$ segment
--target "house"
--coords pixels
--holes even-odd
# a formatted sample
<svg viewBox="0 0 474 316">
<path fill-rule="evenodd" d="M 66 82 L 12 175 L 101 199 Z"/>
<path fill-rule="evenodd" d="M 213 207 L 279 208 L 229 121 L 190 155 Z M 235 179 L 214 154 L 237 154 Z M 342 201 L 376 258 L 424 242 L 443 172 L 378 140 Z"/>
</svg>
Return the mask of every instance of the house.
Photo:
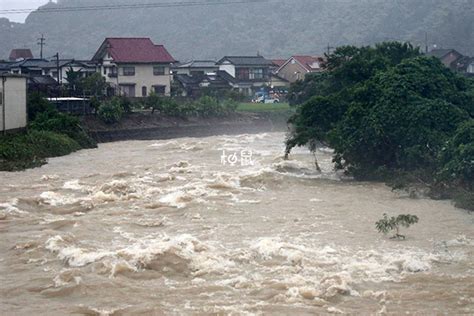
<svg viewBox="0 0 474 316">
<path fill-rule="evenodd" d="M 280 77 L 283 78 L 292 83 L 299 80 L 303 80 L 307 73 L 320 72 L 323 70 L 322 65 L 323 60 L 321 57 L 311 56 L 303 56 L 299 55 L 297 56 L 292 56 L 281 65 L 275 73 Z"/>
<path fill-rule="evenodd" d="M 46 59 L 27 59 L 7 64 L 6 67 L 9 73 L 27 75 L 31 77 L 44 76 L 49 76 L 61 84 L 67 84 L 67 74 L 70 69 L 80 72 L 80 77 L 85 77 L 97 71 L 97 67 L 94 63 L 87 61 L 76 61 L 72 59 L 59 59 L 61 60 L 54 59 L 50 60 Z"/>
<path fill-rule="evenodd" d="M 288 59 L 273 59 L 271 60 L 273 64 L 270 69 L 273 74 L 276 74 L 278 70 L 287 60 Z"/>
<path fill-rule="evenodd" d="M 273 62 L 257 55 L 258 56 L 226 56 L 217 62 L 219 70 L 227 72 L 228 76 L 228 81 L 231 83 L 232 87 L 238 90 L 245 95 L 251 96 L 262 87 L 270 85 L 272 76 L 271 68 L 274 66 Z"/>
<path fill-rule="evenodd" d="M 156 45 L 148 38 L 106 38 L 97 51 L 92 59 L 93 62 L 98 64 L 98 68 L 107 81 L 115 91 L 116 94 L 132 97 L 144 97 L 149 96 L 152 91 L 160 95 L 170 95 L 171 85 L 171 64 L 176 62 L 163 45 Z"/>
<path fill-rule="evenodd" d="M 9 56 L 9 60 L 12 61 L 18 61 L 26 59 L 32 59 L 33 57 L 33 55 L 30 49 L 13 49 L 10 54 Z"/>
<path fill-rule="evenodd" d="M 174 82 L 179 85 L 179 96 L 193 98 L 198 98 L 203 95 L 205 91 L 212 94 L 216 96 L 222 96 L 228 91 L 232 89 L 228 76 L 227 72 L 223 71 L 217 71 L 212 73 L 200 74 L 188 75 L 190 74 L 178 74 L 174 75 Z"/>
<path fill-rule="evenodd" d="M 438 59 L 447 67 L 453 69 L 451 70 L 456 70 L 456 64 L 458 60 L 464 57 L 462 54 L 457 51 L 453 49 L 435 49 L 427 53 L 427 56 L 432 56 Z"/>
<path fill-rule="evenodd" d="M 0 75 L 0 131 L 4 132 L 19 130 L 25 128 L 27 124 L 27 109 L 26 105 L 27 99 L 27 79 L 25 76 L 9 74 L 10 73 L 4 73 Z"/>
<path fill-rule="evenodd" d="M 220 69 L 216 64 L 216 62 L 212 60 L 194 60 L 185 63 L 173 65 L 172 69 L 173 75 L 177 74 L 182 75 L 188 75 L 192 76 L 197 75 L 204 75 L 208 73 L 213 73 Z"/>
<path fill-rule="evenodd" d="M 466 73 L 470 75 L 470 76 L 474 76 L 474 57 L 473 57 L 471 58 L 470 59 L 470 60 L 466 69 Z"/>
</svg>

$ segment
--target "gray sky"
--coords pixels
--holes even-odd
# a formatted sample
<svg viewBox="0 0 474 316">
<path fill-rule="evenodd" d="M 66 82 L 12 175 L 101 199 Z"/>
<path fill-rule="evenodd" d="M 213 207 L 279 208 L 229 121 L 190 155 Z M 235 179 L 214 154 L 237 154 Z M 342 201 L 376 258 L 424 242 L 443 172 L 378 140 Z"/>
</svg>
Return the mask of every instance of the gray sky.
<svg viewBox="0 0 474 316">
<path fill-rule="evenodd" d="M 50 0 L 0 0 L 0 10 L 17 9 L 33 9 L 37 8 L 42 5 L 46 4 Z M 19 22 L 24 22 L 28 14 L 11 14 L 9 15 L 0 13 L 0 17 L 4 17 L 8 18 L 12 21 Z"/>
</svg>

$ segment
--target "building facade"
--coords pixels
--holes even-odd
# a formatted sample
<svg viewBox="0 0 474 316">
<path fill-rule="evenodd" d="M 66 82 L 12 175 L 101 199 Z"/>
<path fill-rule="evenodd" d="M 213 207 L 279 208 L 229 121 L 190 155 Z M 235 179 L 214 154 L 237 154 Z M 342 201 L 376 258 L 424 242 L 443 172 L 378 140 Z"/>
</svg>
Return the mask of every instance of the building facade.
<svg viewBox="0 0 474 316">
<path fill-rule="evenodd" d="M 25 76 L 9 74 L 0 74 L 0 131 L 4 132 L 18 130 L 25 128 L 27 124 L 27 79 Z"/>
<path fill-rule="evenodd" d="M 308 73 L 318 72 L 322 72 L 322 58 L 314 56 L 292 56 L 284 63 L 280 66 L 276 72 L 277 75 L 285 79 L 291 83 L 293 83 L 299 80 L 303 80 Z"/>
<path fill-rule="evenodd" d="M 153 92 L 160 95 L 170 95 L 171 85 L 171 64 L 176 62 L 163 45 L 156 45 L 148 38 L 106 38 L 92 59 L 92 61 L 98 65 L 98 69 L 106 80 L 115 91 L 116 94 L 131 97 L 147 97 Z"/>
<path fill-rule="evenodd" d="M 224 71 L 229 75 L 228 81 L 231 83 L 232 87 L 238 90 L 245 95 L 251 96 L 262 87 L 270 85 L 273 75 L 271 69 L 274 65 L 272 61 L 268 60 L 261 56 L 226 56 L 217 62 L 220 71 Z"/>
</svg>

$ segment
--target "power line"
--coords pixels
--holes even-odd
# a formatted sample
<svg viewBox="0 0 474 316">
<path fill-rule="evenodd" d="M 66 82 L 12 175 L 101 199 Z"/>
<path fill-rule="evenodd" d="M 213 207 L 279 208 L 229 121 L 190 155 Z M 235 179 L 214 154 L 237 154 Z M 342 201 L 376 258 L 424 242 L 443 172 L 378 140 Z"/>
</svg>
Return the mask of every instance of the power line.
<svg viewBox="0 0 474 316">
<path fill-rule="evenodd" d="M 6 9 L 0 10 L 0 14 L 13 14 L 36 13 L 53 13 L 70 12 L 87 11 L 110 10 L 137 9 L 176 7 L 208 6 L 227 5 L 239 4 L 260 3 L 268 2 L 271 0 L 233 0 L 229 1 L 209 0 L 204 2 L 200 1 L 174 1 L 155 3 L 128 4 L 118 5 L 106 5 L 88 6 L 66 7 L 30 9 Z"/>
</svg>

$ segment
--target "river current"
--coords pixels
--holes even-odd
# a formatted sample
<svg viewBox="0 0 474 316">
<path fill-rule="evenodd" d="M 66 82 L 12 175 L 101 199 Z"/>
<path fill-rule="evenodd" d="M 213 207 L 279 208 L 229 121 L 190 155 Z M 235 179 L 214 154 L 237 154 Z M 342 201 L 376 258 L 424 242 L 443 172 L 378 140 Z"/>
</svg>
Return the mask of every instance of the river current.
<svg viewBox="0 0 474 316">
<path fill-rule="evenodd" d="M 423 314 L 474 315 L 474 240 L 473 217 L 465 211 L 453 207 L 449 201 L 436 201 L 419 197 L 415 199 L 377 183 L 356 182 L 333 170 L 330 150 L 322 148 L 316 153 L 322 172 L 316 172 L 313 156 L 305 149 L 297 149 L 287 161 L 282 160 L 284 133 L 261 134 L 152 141 L 131 141 L 101 144 L 98 149 L 84 150 L 65 157 L 53 158 L 44 167 L 16 173 L 0 173 L 0 315 L 163 315 L 304 315 L 325 314 L 390 315 Z M 408 237 L 403 241 L 391 240 L 377 232 L 374 224 L 385 213 L 390 215 L 411 214 L 419 216 L 419 223 L 401 232 Z"/>
</svg>

